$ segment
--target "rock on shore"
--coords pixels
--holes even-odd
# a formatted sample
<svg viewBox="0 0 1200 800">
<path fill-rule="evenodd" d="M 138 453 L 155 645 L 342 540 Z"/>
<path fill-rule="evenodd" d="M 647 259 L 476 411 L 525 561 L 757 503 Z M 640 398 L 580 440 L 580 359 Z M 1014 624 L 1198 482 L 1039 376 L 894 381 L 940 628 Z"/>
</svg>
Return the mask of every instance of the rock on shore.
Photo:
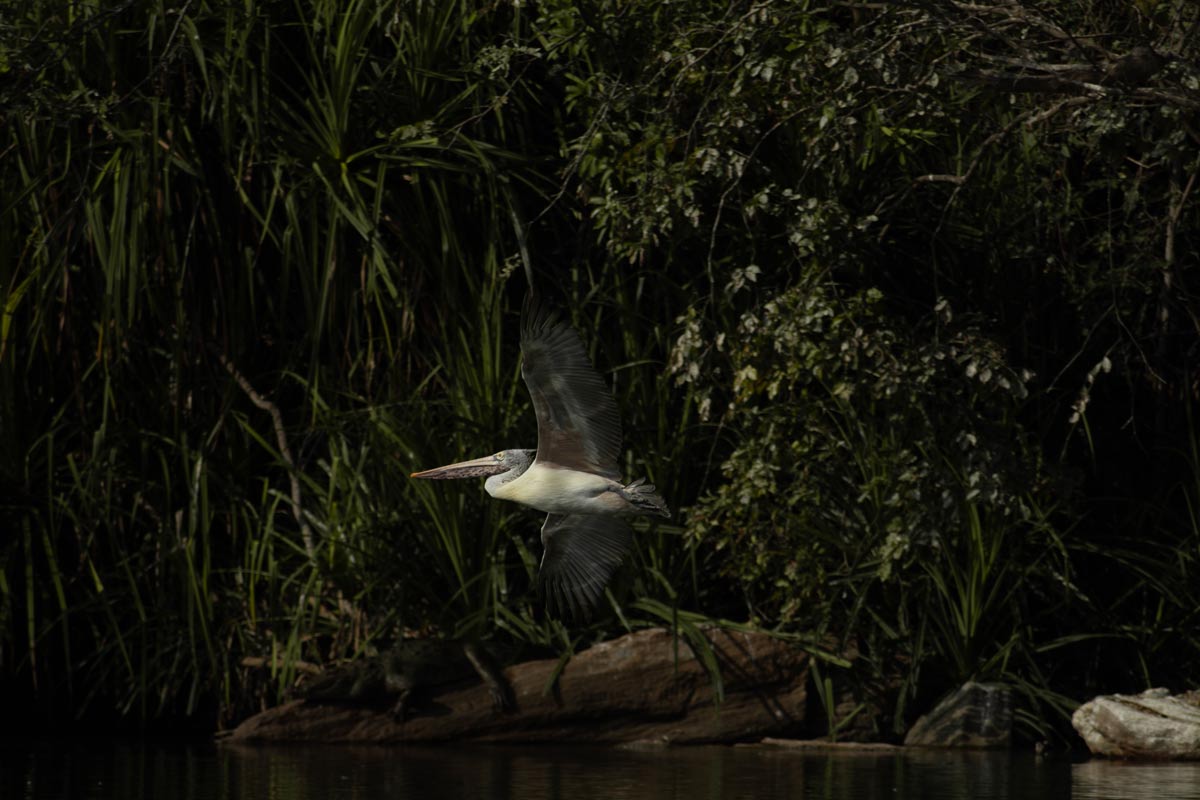
<svg viewBox="0 0 1200 800">
<path fill-rule="evenodd" d="M 905 745 L 912 746 L 958 748 L 1006 748 L 1010 746 L 1012 725 L 1012 689 L 1000 684 L 968 682 L 938 703 L 932 711 L 918 719 L 906 735 Z"/>
<path fill-rule="evenodd" d="M 1111 757 L 1135 759 L 1200 759 L 1200 690 L 1172 697 L 1166 689 L 1149 689 L 1138 695 L 1114 695 L 1100 696 L 1080 706 L 1073 715 L 1072 722 L 1077 732 L 1082 736 L 1092 753 Z"/>
</svg>

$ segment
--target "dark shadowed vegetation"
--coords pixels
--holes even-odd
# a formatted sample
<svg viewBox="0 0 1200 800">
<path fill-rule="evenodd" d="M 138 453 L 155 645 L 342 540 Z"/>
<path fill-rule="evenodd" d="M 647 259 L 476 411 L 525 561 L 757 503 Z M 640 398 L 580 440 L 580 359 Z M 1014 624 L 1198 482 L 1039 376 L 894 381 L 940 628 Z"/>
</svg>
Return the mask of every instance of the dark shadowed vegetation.
<svg viewBox="0 0 1200 800">
<path fill-rule="evenodd" d="M 285 695 L 299 674 L 415 634 L 492 637 L 559 654 L 638 626 L 672 624 L 691 638 L 707 619 L 753 624 L 825 653 L 813 693 L 830 707 L 848 697 L 877 736 L 895 737 L 938 696 L 969 677 L 1016 686 L 1026 736 L 1047 737 L 1089 692 L 1187 685 L 1200 651 L 1200 8 L 1188 0 L 870 3 L 307 0 L 184 3 L 17 0 L 0 11 L 0 689 L 12 707 L 60 721 L 83 717 L 226 724 Z M 483 498 L 480 487 L 409 482 L 409 471 L 537 441 L 516 355 L 524 244 L 544 290 L 562 298 L 623 409 L 628 475 L 647 475 L 678 512 L 670 524 L 639 525 L 636 552 L 611 589 L 603 619 L 582 630 L 546 618 L 534 591 L 540 516 Z"/>
</svg>

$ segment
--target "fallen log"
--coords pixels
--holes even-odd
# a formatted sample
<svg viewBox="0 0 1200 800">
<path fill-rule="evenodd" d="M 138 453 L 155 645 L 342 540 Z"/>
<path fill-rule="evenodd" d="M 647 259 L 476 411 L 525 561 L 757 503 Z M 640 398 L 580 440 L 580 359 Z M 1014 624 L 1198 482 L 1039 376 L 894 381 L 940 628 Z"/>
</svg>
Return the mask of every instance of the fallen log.
<svg viewBox="0 0 1200 800">
<path fill-rule="evenodd" d="M 503 671 L 515 699 L 515 710 L 505 713 L 496 712 L 491 694 L 485 685 L 450 686 L 439 692 L 423 710 L 402 721 L 383 708 L 296 700 L 245 719 L 225 740 L 231 742 L 419 743 L 445 741 L 502 742 L 691 743 L 744 741 L 796 732 L 803 724 L 808 657 L 804 652 L 764 634 L 711 629 L 705 632 L 720 668 L 724 698 L 717 703 L 717 691 L 706 669 L 687 644 L 664 629 L 646 629 L 595 646 L 574 656 L 554 681 L 558 658 L 514 664 Z"/>
</svg>

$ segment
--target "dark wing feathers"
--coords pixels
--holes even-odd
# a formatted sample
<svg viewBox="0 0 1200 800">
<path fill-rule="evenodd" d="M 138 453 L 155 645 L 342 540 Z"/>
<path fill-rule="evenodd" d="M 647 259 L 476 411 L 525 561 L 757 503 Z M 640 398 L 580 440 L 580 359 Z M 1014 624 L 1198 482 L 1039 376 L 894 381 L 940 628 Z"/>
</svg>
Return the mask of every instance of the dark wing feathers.
<svg viewBox="0 0 1200 800">
<path fill-rule="evenodd" d="M 527 298 L 523 309 L 521 330 L 522 374 L 531 396 L 538 423 L 537 461 L 598 474 L 615 480 L 620 478 L 617 464 L 621 448 L 621 424 L 616 403 L 600 375 L 592 367 L 578 333 L 566 322 L 531 294 Z"/>
<path fill-rule="evenodd" d="M 540 534 L 545 549 L 537 581 L 548 612 L 555 617 L 569 616 L 576 621 L 583 621 L 590 617 L 609 581 L 623 560 L 632 543 L 633 532 L 629 525 L 619 517 L 609 516 L 548 514 Z"/>
</svg>

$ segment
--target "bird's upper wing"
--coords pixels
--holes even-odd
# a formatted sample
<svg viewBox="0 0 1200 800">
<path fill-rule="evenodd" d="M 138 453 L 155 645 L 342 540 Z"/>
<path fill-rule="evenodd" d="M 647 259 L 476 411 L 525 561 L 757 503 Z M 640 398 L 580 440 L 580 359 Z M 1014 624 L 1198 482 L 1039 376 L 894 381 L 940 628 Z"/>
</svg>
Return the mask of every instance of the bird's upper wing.
<svg viewBox="0 0 1200 800">
<path fill-rule="evenodd" d="M 606 586 L 632 544 L 632 529 L 623 519 L 613 516 L 548 514 L 541 531 L 544 552 L 538 577 L 539 588 L 544 598 L 548 612 L 558 618 L 565 614 L 578 621 L 589 619 Z"/>
<path fill-rule="evenodd" d="M 621 425 L 616 403 L 601 377 L 590 364 L 578 332 L 530 294 L 526 299 L 522 314 L 521 345 L 523 358 L 522 374 L 531 396 L 538 423 L 537 461 L 594 473 L 616 480 L 620 477 L 617 462 L 621 447 Z"/>
</svg>

